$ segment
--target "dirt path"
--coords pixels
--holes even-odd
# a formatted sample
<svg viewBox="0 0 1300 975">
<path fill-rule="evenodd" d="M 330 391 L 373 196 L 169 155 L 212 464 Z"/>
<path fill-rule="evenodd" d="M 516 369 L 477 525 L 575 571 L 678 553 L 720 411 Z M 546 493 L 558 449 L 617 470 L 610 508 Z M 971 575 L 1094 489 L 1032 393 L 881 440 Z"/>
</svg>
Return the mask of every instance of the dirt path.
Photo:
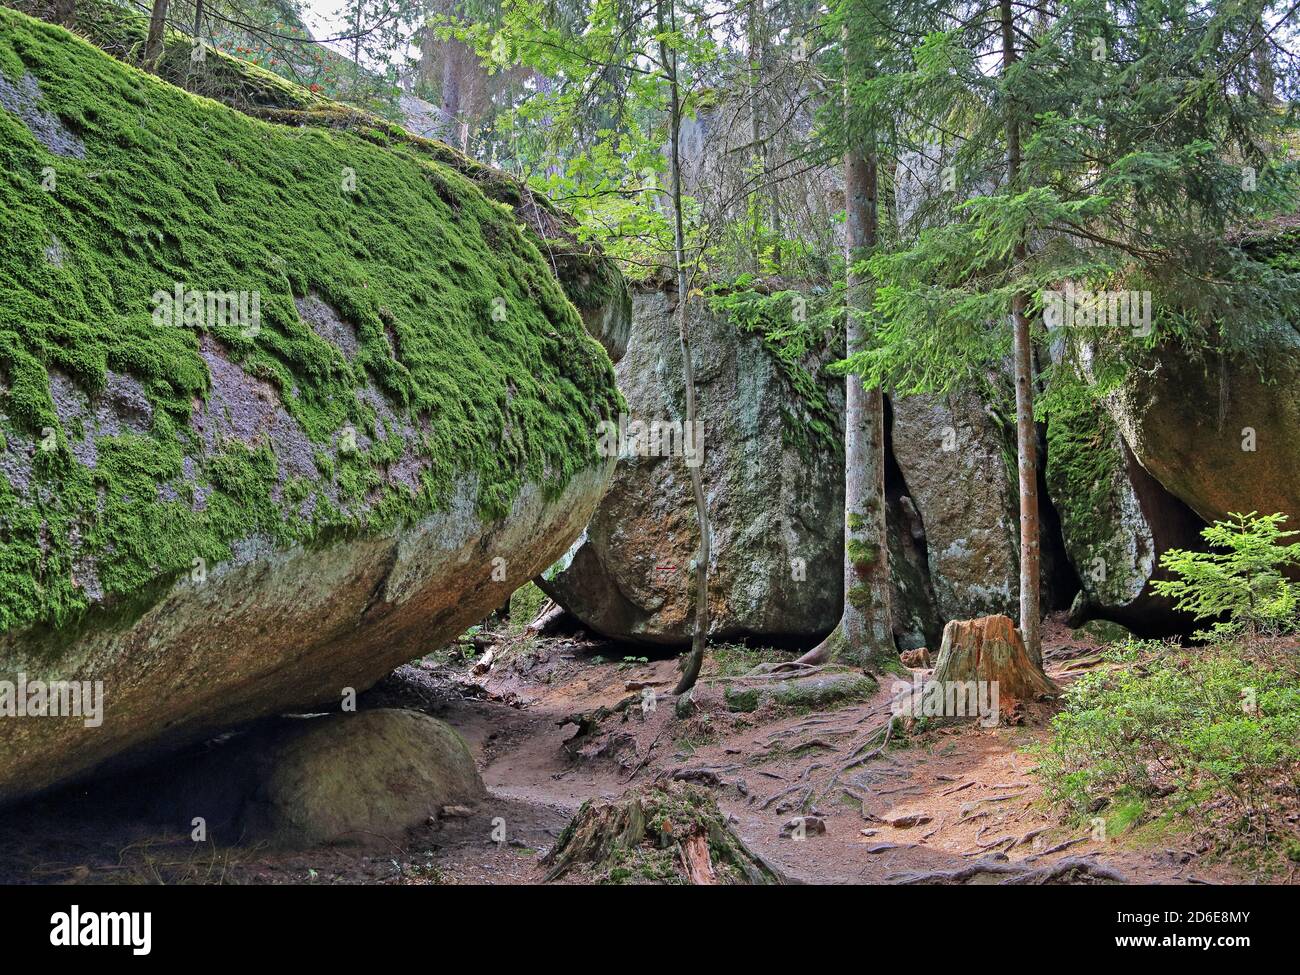
<svg viewBox="0 0 1300 975">
<path fill-rule="evenodd" d="M 1043 866 L 1065 857 L 1087 857 L 1137 883 L 1251 882 L 1227 866 L 1202 863 L 1188 838 L 1175 837 L 1168 848 L 1141 848 L 1123 836 L 1100 842 L 1083 829 L 1062 827 L 1047 809 L 1024 748 L 1045 737 L 1047 713 L 1030 714 L 1022 726 L 987 728 L 971 723 L 926 731 L 841 774 L 832 790 L 831 778 L 887 718 L 892 691 L 887 682 L 870 698 L 827 711 L 794 714 L 765 709 L 742 715 L 727 710 L 717 673 L 698 690 L 696 713 L 679 721 L 667 699 L 647 710 L 640 705 L 646 687 L 664 697 L 676 680 L 675 660 L 603 662 L 595 654 L 614 652 L 607 645 L 561 637 L 514 648 L 488 674 L 474 677 L 468 666 L 405 666 L 362 698 L 363 707 L 412 706 L 448 722 L 467 738 L 480 766 L 490 797 L 469 816 L 427 823 L 388 849 L 319 849 L 285 854 L 254 849 L 197 849 L 187 836 L 159 836 L 90 799 L 38 807 L 0 822 L 0 882 L 461 883 L 540 883 L 540 859 L 584 800 L 619 797 L 629 786 L 677 776 L 708 784 L 746 843 L 797 882 L 879 884 L 907 871 L 954 870 L 990 854 Z M 827 831 L 800 841 L 781 837 L 781 825 L 802 811 L 820 816 Z M 565 718 L 602 707 L 613 709 L 631 696 L 636 701 L 582 736 Z M 1059 665 L 1047 668 L 1059 681 L 1082 648 L 1067 646 L 1056 628 Z"/>
<path fill-rule="evenodd" d="M 471 855 L 498 816 L 516 847 L 538 858 L 585 799 L 618 797 L 631 785 L 679 775 L 710 784 L 746 842 L 796 880 L 817 883 L 885 882 L 906 871 L 957 869 L 990 854 L 1043 866 L 1066 857 L 1087 857 L 1137 883 L 1241 882 L 1246 879 L 1227 866 L 1203 864 L 1187 841 L 1159 849 L 1139 848 L 1122 837 L 1100 842 L 1083 829 L 1062 827 L 1043 803 L 1025 747 L 1046 736 L 1045 712 L 1019 727 L 983 728 L 973 723 L 930 731 L 841 776 L 836 789 L 826 790 L 830 777 L 889 713 L 890 689 L 886 683 L 872 699 L 825 712 L 793 714 L 728 712 L 718 683 L 703 685 L 697 714 L 685 722 L 674 719 L 668 702 L 646 713 L 638 702 L 601 722 L 597 733 L 576 737 L 577 725 L 560 723 L 566 716 L 614 706 L 649 687 L 665 695 L 676 677 L 675 661 L 592 663 L 593 646 L 563 640 L 540 641 L 476 681 L 487 697 L 438 713 L 467 736 L 478 757 L 491 796 L 481 815 L 463 826 L 463 837 L 444 836 L 440 865 L 449 880 L 473 882 L 538 882 L 542 871 L 522 851 L 510 858 L 510 869 L 498 875 L 499 859 Z M 826 822 L 826 833 L 799 841 L 781 837 L 781 825 L 796 814 L 811 785 L 812 812 Z M 451 677 L 445 671 L 424 676 L 435 685 Z M 1048 664 L 1053 677 L 1068 682 L 1070 675 Z"/>
</svg>

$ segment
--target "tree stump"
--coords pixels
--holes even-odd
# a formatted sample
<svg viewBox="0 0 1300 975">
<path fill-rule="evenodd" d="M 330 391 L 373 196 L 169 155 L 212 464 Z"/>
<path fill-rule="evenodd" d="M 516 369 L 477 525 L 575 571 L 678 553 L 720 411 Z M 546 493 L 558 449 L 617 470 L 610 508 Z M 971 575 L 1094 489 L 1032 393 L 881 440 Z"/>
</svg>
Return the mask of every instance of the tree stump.
<svg viewBox="0 0 1300 975">
<path fill-rule="evenodd" d="M 784 877 L 768 861 L 749 849 L 730 826 L 708 790 L 679 782 L 670 782 L 660 787 L 635 787 L 616 800 L 587 800 L 543 861 L 551 867 L 545 880 L 554 881 L 579 864 L 589 867 L 598 879 L 619 882 L 637 878 L 663 882 L 770 884 L 784 882 Z"/>
<path fill-rule="evenodd" d="M 937 681 L 997 681 L 1000 698 L 1031 702 L 1041 696 L 1057 696 L 1060 690 L 1046 675 L 1039 664 L 1032 660 L 1021 637 L 1012 620 L 1005 616 L 997 615 L 962 621 L 951 621 L 946 625 L 933 677 Z"/>
<path fill-rule="evenodd" d="M 907 724 L 918 717 L 994 717 L 962 706 L 953 713 L 950 702 L 957 700 L 968 706 L 975 699 L 981 706 L 992 702 L 996 692 L 996 709 L 1005 714 L 1017 703 L 1058 696 L 1060 691 L 1031 657 L 1012 620 L 1002 615 L 963 621 L 950 621 L 945 628 L 941 647 L 932 677 L 924 685 L 915 687 L 896 702 L 896 710 Z M 944 708 L 936 708 L 935 703 L 940 700 L 948 703 Z M 953 689 L 962 689 L 964 694 L 952 694 Z"/>
</svg>

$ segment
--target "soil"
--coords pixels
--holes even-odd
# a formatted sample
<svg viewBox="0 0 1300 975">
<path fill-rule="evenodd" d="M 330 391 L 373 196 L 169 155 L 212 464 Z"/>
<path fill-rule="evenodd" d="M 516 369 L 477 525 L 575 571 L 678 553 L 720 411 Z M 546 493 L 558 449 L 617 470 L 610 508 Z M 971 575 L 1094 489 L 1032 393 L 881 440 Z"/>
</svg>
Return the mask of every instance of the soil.
<svg viewBox="0 0 1300 975">
<path fill-rule="evenodd" d="M 529 884 L 543 881 L 542 857 L 586 798 L 617 798 L 631 785 L 675 777 L 709 785 L 746 844 L 797 883 L 888 883 L 904 872 L 960 869 L 987 855 L 1044 866 L 1065 857 L 1084 858 L 1138 883 L 1237 883 L 1261 881 L 1224 862 L 1210 862 L 1189 835 L 1175 834 L 1154 847 L 1123 836 L 1099 840 L 1086 829 L 1062 823 L 1043 800 L 1026 747 L 1046 737 L 1051 705 L 1029 705 L 1019 725 L 985 728 L 975 721 L 938 727 L 892 741 L 874 759 L 831 778 L 863 744 L 879 737 L 890 711 L 892 677 L 885 677 L 874 697 L 824 711 L 783 714 L 768 706 L 746 715 L 729 712 L 722 697 L 728 679 L 711 664 L 696 694 L 695 714 L 680 720 L 668 695 L 677 677 L 677 661 L 622 658 L 626 649 L 577 635 L 512 642 L 487 674 L 474 675 L 470 664 L 427 661 L 402 667 L 361 698 L 362 707 L 414 707 L 449 723 L 465 737 L 476 756 L 490 796 L 469 814 L 438 819 L 410 832 L 403 843 L 290 852 L 192 842 L 187 832 L 162 830 L 125 797 L 151 789 L 147 776 L 104 789 L 63 794 L 7 813 L 0 821 L 0 883 L 167 882 L 276 883 Z M 1046 670 L 1061 685 L 1096 661 L 1095 654 L 1057 620 L 1045 627 Z M 804 812 L 822 818 L 827 829 L 801 840 L 782 836 L 782 825 Z M 591 734 L 579 735 L 569 716 L 617 706 L 634 694 L 637 701 L 603 719 Z M 656 692 L 653 709 L 642 705 L 646 687 Z M 589 880 L 575 872 L 561 882 Z"/>
</svg>

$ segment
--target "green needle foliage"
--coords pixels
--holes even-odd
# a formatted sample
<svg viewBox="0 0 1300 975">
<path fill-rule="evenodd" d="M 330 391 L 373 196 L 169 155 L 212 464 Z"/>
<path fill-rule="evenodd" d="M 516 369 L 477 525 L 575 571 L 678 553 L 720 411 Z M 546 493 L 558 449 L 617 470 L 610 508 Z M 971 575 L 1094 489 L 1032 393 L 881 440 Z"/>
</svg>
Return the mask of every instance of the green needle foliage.
<svg viewBox="0 0 1300 975">
<path fill-rule="evenodd" d="M 1297 131 L 1295 110 L 1263 95 L 1256 57 L 1261 3 L 1200 4 L 1183 0 L 1064 0 L 1043 17 L 1015 4 L 1018 61 L 1005 71 L 992 69 L 997 52 L 997 5 L 961 4 L 942 15 L 927 1 L 894 6 L 902 34 L 922 35 L 911 49 L 908 69 L 890 73 L 868 94 L 895 108 L 903 123 L 890 135 L 895 153 L 921 148 L 938 163 L 925 177 L 926 200 L 892 245 L 874 255 L 867 267 L 878 283 L 876 340 L 854 358 L 854 370 L 903 392 L 951 389 L 973 381 L 1011 352 L 1007 310 L 1015 292 L 1030 294 L 1032 322 L 1042 333 L 1042 295 L 1070 281 L 1079 289 L 1152 291 L 1153 323 L 1148 335 L 1112 328 L 1088 329 L 1086 339 L 1117 358 L 1169 339 L 1196 346 L 1213 340 L 1249 352 L 1254 329 L 1293 319 L 1300 305 L 1300 279 L 1261 262 L 1240 247 L 1243 228 L 1288 212 L 1295 205 L 1296 171 L 1282 150 Z M 1019 181 L 1007 185 L 1005 124 L 1008 110 L 1021 119 L 1024 143 Z M 1027 258 L 1014 260 L 1016 241 L 1030 241 Z"/>
<path fill-rule="evenodd" d="M 1280 513 L 1260 516 L 1253 512 L 1246 515 L 1232 513 L 1229 521 L 1217 521 L 1202 531 L 1203 538 L 1217 551 L 1203 552 L 1171 549 L 1161 555 L 1161 565 L 1177 578 L 1153 582 L 1156 594 L 1174 599 L 1178 609 L 1190 612 L 1197 620 L 1220 619 L 1203 637 L 1221 638 L 1240 633 L 1250 640 L 1262 633 L 1275 633 L 1294 626 L 1300 601 L 1300 587 L 1288 580 L 1286 572 L 1300 565 L 1300 542 L 1288 543 L 1284 540 L 1300 535 L 1299 531 L 1283 531 L 1281 527 L 1288 517 Z"/>
</svg>

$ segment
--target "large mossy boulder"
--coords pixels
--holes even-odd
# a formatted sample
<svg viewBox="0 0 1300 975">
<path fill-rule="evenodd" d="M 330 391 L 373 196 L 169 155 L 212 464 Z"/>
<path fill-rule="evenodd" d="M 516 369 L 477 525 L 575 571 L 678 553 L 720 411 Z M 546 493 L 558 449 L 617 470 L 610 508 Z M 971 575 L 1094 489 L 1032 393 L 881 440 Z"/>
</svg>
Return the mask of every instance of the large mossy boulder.
<svg viewBox="0 0 1300 975">
<path fill-rule="evenodd" d="M 481 618 L 565 550 L 589 518 L 614 465 L 598 451 L 597 426 L 620 408 L 612 368 L 517 217 L 452 167 L 342 131 L 268 124 L 188 93 L 115 60 L 61 29 L 0 7 L 0 294 L 0 681 L 102 680 L 105 710 L 98 727 L 68 716 L 0 719 L 0 803 L 29 794 L 116 760 L 202 738 L 223 727 L 299 705 L 329 705 Z"/>
<path fill-rule="evenodd" d="M 783 359 L 761 328 L 749 332 L 726 313 L 698 301 L 692 308 L 691 337 L 703 438 L 702 454 L 713 541 L 709 584 L 711 637 L 718 639 L 753 637 L 810 640 L 829 632 L 841 615 L 843 592 L 843 380 L 825 375 L 819 367 L 833 356 L 812 351 L 798 363 Z M 674 297 L 651 287 L 634 295 L 634 326 L 627 353 L 617 366 L 618 381 L 627 403 L 623 456 L 607 493 L 577 547 L 540 586 L 588 627 L 615 639 L 679 646 L 689 641 L 693 623 L 693 561 L 698 550 L 698 535 L 685 455 L 653 450 L 646 430 L 679 421 L 685 410 Z M 922 566 L 907 562 L 919 549 L 911 537 L 892 539 L 891 552 L 897 551 L 895 620 L 901 643 L 918 646 L 939 632 Z M 907 533 L 901 498 L 891 505 L 891 534 Z"/>
<path fill-rule="evenodd" d="M 544 256 L 589 331 L 616 362 L 624 353 L 631 324 L 631 299 L 627 283 L 612 261 L 596 245 L 579 240 L 574 219 L 509 174 L 485 165 L 432 137 L 427 121 L 407 108 L 421 101 L 404 95 L 399 102 L 407 128 L 360 108 L 332 101 L 268 70 L 210 47 L 201 61 L 194 61 L 192 37 L 168 30 L 160 56 L 148 66 L 152 73 L 184 89 L 218 101 L 244 113 L 286 125 L 340 129 L 395 152 L 433 160 L 473 181 L 487 198 L 510 208 L 530 240 Z M 142 67 L 149 17 L 111 0 L 77 0 L 78 32 L 114 57 Z M 57 5 L 47 0 L 4 0 L 4 4 L 45 19 L 57 19 Z"/>
<path fill-rule="evenodd" d="M 1168 492 L 1137 461 L 1102 404 L 1082 391 L 1080 397 L 1056 397 L 1048 419 L 1047 483 L 1052 500 L 1059 514 L 1064 548 L 1082 586 L 1082 603 L 1076 610 L 1076 616 L 1100 616 L 1124 622 L 1148 634 L 1164 633 L 1188 624 L 1190 620 L 1174 611 L 1171 600 L 1154 595 L 1152 582 L 1169 576 L 1159 565 L 1159 557 L 1170 548 L 1197 548 L 1202 521 L 1184 504 Z"/>
</svg>

